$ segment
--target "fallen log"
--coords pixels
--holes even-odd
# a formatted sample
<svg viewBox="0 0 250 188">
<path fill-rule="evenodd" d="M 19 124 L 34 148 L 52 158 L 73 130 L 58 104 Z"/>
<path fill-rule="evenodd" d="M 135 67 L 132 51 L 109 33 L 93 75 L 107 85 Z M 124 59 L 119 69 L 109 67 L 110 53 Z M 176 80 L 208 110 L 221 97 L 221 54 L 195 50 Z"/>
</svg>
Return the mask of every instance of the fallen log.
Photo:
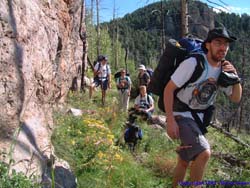
<svg viewBox="0 0 250 188">
<path fill-rule="evenodd" d="M 237 143 L 242 145 L 248 148 L 250 148 L 250 145 L 249 145 L 236 136 L 229 132 L 225 131 L 222 127 L 220 123 L 216 122 L 212 122 L 211 121 L 210 126 L 218 130 L 229 138 L 233 140 Z"/>
<path fill-rule="evenodd" d="M 212 153 L 212 156 L 216 158 L 221 159 L 225 161 L 231 165 L 231 166 L 235 166 L 247 168 L 249 169 L 250 167 L 248 164 L 249 162 L 247 160 L 243 160 L 238 158 L 235 156 L 231 154 L 218 152 L 219 153 Z"/>
</svg>

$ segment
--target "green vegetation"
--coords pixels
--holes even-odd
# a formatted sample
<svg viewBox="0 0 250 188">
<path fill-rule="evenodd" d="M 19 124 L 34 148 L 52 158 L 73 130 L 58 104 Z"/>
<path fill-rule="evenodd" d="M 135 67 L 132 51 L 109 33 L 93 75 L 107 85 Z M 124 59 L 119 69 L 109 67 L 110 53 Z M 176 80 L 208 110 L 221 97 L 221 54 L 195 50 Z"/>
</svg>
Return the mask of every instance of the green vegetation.
<svg viewBox="0 0 250 188">
<path fill-rule="evenodd" d="M 32 175 L 28 176 L 26 175 L 22 172 L 18 172 L 14 169 L 11 169 L 13 164 L 15 163 L 12 156 L 13 154 L 13 150 L 15 146 L 16 142 L 16 138 L 20 131 L 20 128 L 17 128 L 13 136 L 14 138 L 11 144 L 10 149 L 8 153 L 5 151 L 1 149 L 0 150 L 0 155 L 1 159 L 8 159 L 8 161 L 4 162 L 5 161 L 0 161 L 0 188 L 13 188 L 11 187 L 20 188 L 40 188 L 41 186 L 36 179 L 36 177 Z"/>
<path fill-rule="evenodd" d="M 38 183 L 34 183 L 37 182 L 34 180 L 33 182 L 33 177 L 28 177 L 24 174 L 20 172 L 19 173 L 14 170 L 11 172 L 11 176 L 9 172 L 10 170 L 10 166 L 5 163 L 0 161 L 0 188 L 13 188 L 11 187 L 20 188 L 37 188 L 41 187 Z"/>
<path fill-rule="evenodd" d="M 176 161 L 176 154 L 175 149 L 178 145 L 177 141 L 171 141 L 166 138 L 164 130 L 155 129 L 139 119 L 137 122 L 143 129 L 143 138 L 138 145 L 135 153 L 130 152 L 123 139 L 123 135 L 127 114 L 119 111 L 116 98 L 117 94 L 115 89 L 108 91 L 107 106 L 101 107 L 100 91 L 96 93 L 93 101 L 86 101 L 87 93 L 69 93 L 67 107 L 79 108 L 84 110 L 84 114 L 78 118 L 70 114 L 60 113 L 56 113 L 56 127 L 52 139 L 57 155 L 69 162 L 77 178 L 79 188 L 92 187 L 98 188 L 119 187 L 127 188 L 134 187 L 152 188 L 151 187 L 163 188 L 171 186 L 171 179 Z M 219 182 L 223 180 L 228 181 L 238 181 L 245 182 L 249 181 L 250 171 L 249 161 L 250 155 L 250 149 L 242 147 L 216 130 L 210 127 L 209 132 L 207 136 L 210 141 L 213 153 L 204 180 Z M 226 161 L 220 154 L 226 154 L 234 156 L 239 162 Z M 249 138 L 242 136 L 241 139 L 249 142 Z"/>
</svg>

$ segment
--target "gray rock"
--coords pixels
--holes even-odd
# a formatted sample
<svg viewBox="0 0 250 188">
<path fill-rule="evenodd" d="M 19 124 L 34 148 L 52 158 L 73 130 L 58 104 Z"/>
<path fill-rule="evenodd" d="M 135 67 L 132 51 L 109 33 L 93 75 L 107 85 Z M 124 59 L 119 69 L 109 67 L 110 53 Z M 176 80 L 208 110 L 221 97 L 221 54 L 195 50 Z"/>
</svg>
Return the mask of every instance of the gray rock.
<svg viewBox="0 0 250 188">
<path fill-rule="evenodd" d="M 74 77 L 78 75 L 78 68 L 81 64 L 82 48 L 82 44 L 78 34 L 80 19 L 80 0 L 34 0 L 30 1 L 24 0 L 5 0 L 0 2 L 0 102 L 1 106 L 0 111 L 0 149 L 8 153 L 10 148 L 11 144 L 15 143 L 11 156 L 14 160 L 12 167 L 18 171 L 21 171 L 28 175 L 34 174 L 42 178 L 47 169 L 47 162 L 51 154 L 53 154 L 53 148 L 50 138 L 52 133 L 53 127 L 52 111 L 55 105 L 63 102 Z M 57 180 L 62 187 L 74 187 L 72 181 L 74 179 L 69 167 L 63 167 L 56 163 Z M 1 155 L 0 160 L 9 160 Z M 69 180 L 72 186 L 68 186 L 67 180 Z"/>
</svg>

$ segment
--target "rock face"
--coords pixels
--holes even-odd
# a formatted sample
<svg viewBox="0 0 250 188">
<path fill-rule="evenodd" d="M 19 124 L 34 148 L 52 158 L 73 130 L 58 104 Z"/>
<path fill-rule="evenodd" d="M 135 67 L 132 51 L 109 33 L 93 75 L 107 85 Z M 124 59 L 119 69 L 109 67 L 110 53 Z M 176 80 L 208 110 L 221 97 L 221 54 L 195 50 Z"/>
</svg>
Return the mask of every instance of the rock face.
<svg viewBox="0 0 250 188">
<path fill-rule="evenodd" d="M 53 128 L 53 121 L 52 116 L 53 106 L 59 102 L 63 102 L 72 81 L 73 77 L 78 76 L 78 72 L 81 61 L 82 44 L 78 33 L 80 20 L 81 0 L 34 0 L 30 1 L 24 0 L 2 0 L 0 3 L 0 102 L 1 106 L 0 111 L 0 150 L 6 153 L 10 153 L 15 162 L 11 165 L 14 169 L 30 174 L 35 174 L 48 180 L 50 178 L 46 174 L 51 166 L 51 162 L 50 157 L 53 152 L 53 148 L 51 144 L 50 138 Z M 57 164 L 57 159 L 55 166 L 59 167 L 61 173 L 62 169 L 69 170 L 67 164 L 63 165 Z M 70 183 L 61 183 L 68 185 L 63 187 L 75 187 L 75 182 Z M 10 152 L 11 145 L 15 144 L 14 150 Z M 2 154 L 0 159 L 3 160 Z"/>
</svg>

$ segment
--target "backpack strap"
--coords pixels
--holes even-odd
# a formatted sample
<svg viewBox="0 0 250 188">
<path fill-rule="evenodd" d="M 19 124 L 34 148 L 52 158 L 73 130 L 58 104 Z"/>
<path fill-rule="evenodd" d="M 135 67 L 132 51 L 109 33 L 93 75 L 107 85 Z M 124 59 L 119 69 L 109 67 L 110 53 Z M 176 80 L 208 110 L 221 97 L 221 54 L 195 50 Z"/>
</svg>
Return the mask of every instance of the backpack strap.
<svg viewBox="0 0 250 188">
<path fill-rule="evenodd" d="M 126 87 L 122 88 L 118 88 L 118 89 L 123 90 L 125 90 L 129 88 L 129 81 L 128 76 L 125 76 L 125 80 L 127 81 Z M 117 79 L 120 79 L 118 80 L 120 85 L 121 80 L 121 76 Z"/>
<path fill-rule="evenodd" d="M 193 53 L 195 54 L 190 54 L 186 59 L 191 57 L 195 57 L 197 62 L 195 69 L 190 79 L 181 87 L 176 89 L 174 93 L 174 97 L 176 98 L 177 94 L 180 90 L 184 88 L 190 83 L 192 83 L 196 81 L 202 74 L 205 69 L 205 62 L 206 62 L 205 58 L 202 54 L 198 53 Z M 175 106 L 175 101 L 174 104 Z M 177 103 L 178 105 L 178 102 Z"/>
<path fill-rule="evenodd" d="M 147 99 L 146 100 L 148 101 L 146 101 L 148 105 L 151 105 L 149 95 L 147 93 Z"/>
<path fill-rule="evenodd" d="M 101 63 L 100 62 L 96 62 L 98 63 L 98 67 L 97 72 L 99 71 L 101 67 Z"/>
<path fill-rule="evenodd" d="M 191 77 L 191 78 L 179 89 L 184 88 L 190 83 L 192 83 L 196 81 L 202 74 L 205 69 L 205 62 L 206 62 L 205 58 L 202 54 L 198 53 L 192 53 L 194 54 L 190 54 L 187 58 L 193 57 L 196 58 L 197 64 L 193 73 Z"/>
</svg>

